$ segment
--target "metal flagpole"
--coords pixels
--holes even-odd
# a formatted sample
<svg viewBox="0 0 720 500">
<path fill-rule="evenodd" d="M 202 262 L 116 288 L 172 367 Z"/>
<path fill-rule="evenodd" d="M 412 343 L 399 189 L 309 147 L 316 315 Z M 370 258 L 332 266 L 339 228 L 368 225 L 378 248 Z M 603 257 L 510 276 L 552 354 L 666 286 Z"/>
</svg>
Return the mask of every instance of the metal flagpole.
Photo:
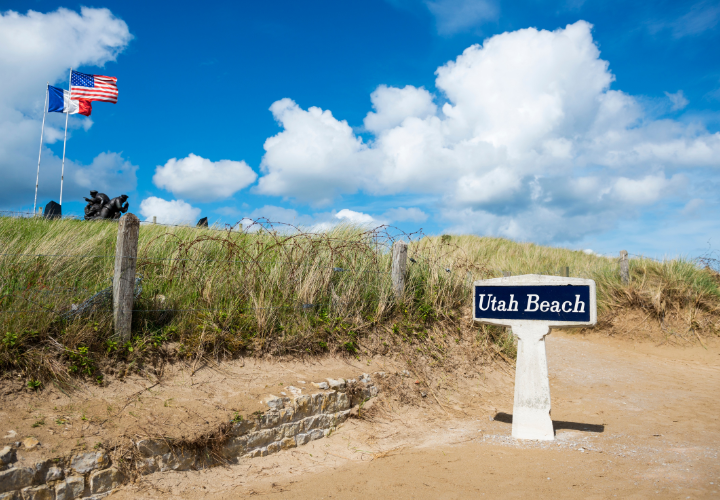
<svg viewBox="0 0 720 500">
<path fill-rule="evenodd" d="M 64 137 L 63 154 L 61 176 L 61 181 L 60 198 L 59 205 L 62 206 L 62 195 L 64 175 L 64 166 L 66 145 L 67 133 L 67 129 L 69 114 L 69 108 L 66 112 L 65 139 Z M 72 68 L 70 68 L 70 72 L 69 85 L 68 92 L 71 92 L 71 84 Z"/>
<path fill-rule="evenodd" d="M 44 129 L 45 116 L 47 111 L 48 105 L 49 82 L 47 82 L 46 87 L 46 95 L 41 132 L 40 144 L 40 148 L 38 160 L 37 174 L 36 178 L 35 197 L 34 205 L 33 210 L 33 214 L 37 213 L 36 212 L 37 197 L 39 180 L 39 172 L 43 139 Z"/>
</svg>

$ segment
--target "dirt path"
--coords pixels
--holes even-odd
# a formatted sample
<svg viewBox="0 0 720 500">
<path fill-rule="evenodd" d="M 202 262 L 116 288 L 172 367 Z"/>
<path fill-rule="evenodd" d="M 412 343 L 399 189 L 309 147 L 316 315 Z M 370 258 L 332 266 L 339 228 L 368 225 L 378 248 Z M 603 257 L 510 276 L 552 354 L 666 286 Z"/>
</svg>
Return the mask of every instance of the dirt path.
<svg viewBox="0 0 720 500">
<path fill-rule="evenodd" d="M 657 348 L 650 344 L 637 345 L 599 338 L 585 339 L 553 333 L 547 342 L 557 440 L 551 443 L 519 442 L 511 438 L 512 384 L 506 384 L 498 391 L 484 391 L 480 382 L 476 394 L 462 394 L 460 411 L 443 412 L 418 408 L 382 413 L 371 422 L 351 420 L 330 437 L 278 455 L 248 460 L 236 466 L 195 472 L 156 474 L 111 496 L 111 498 L 184 498 L 233 499 L 255 494 L 271 499 L 361 498 L 418 499 L 495 497 L 510 498 L 720 498 L 720 400 L 720 348 Z"/>
</svg>

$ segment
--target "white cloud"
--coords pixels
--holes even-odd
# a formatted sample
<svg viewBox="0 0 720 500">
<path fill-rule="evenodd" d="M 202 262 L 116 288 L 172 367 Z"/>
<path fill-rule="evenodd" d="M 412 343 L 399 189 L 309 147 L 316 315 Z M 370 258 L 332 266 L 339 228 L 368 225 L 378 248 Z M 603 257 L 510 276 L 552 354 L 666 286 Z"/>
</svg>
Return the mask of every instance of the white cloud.
<svg viewBox="0 0 720 500">
<path fill-rule="evenodd" d="M 586 234 L 610 228 L 619 219 L 669 197 L 679 199 L 687 197 L 688 170 L 720 166 L 720 133 L 709 133 L 702 124 L 652 118 L 639 99 L 610 87 L 615 78 L 593 40 L 590 23 L 580 21 L 553 32 L 531 28 L 496 35 L 466 49 L 460 56 L 437 69 L 436 87 L 441 96 L 435 98 L 423 88 L 379 86 L 371 97 L 374 109 L 365 119 L 365 128 L 376 135 L 367 143 L 354 134 L 347 123 L 318 108 L 302 109 L 289 99 L 278 101 L 270 108 L 284 130 L 266 141 L 258 192 L 324 204 L 341 194 L 359 191 L 376 195 L 419 193 L 443 200 L 439 211 L 452 227 L 525 239 L 533 235 L 539 241 L 576 240 Z M 683 105 L 683 94 L 671 94 L 677 106 Z M 434 103 L 445 101 L 438 111 Z"/>
<path fill-rule="evenodd" d="M 364 163 L 371 160 L 365 157 L 370 151 L 360 138 L 356 137 L 347 122 L 335 120 L 331 112 L 313 106 L 305 111 L 288 98 L 273 103 L 270 109 L 276 120 L 284 127 L 284 131 L 266 140 L 264 147 L 266 151 L 260 168 L 265 174 L 260 180 L 256 191 L 261 194 L 280 196 L 293 196 L 305 201 L 311 201 L 317 204 L 326 204 L 339 194 L 356 192 L 358 185 L 368 182 L 364 173 Z"/>
<path fill-rule="evenodd" d="M 117 18 L 107 9 L 97 9 L 82 7 L 79 13 L 62 8 L 48 14 L 30 11 L 26 14 L 10 11 L 0 12 L 0 65 L 3 77 L 0 81 L 0 171 L 4 177 L 0 191 L 0 204 L 5 206 L 32 205 L 36 171 L 32 167 L 18 168 L 19 165 L 29 166 L 36 165 L 44 100 L 44 82 L 67 86 L 68 67 L 99 66 L 115 59 L 133 38 L 125 22 Z M 48 148 L 44 148 L 40 179 L 39 199 L 54 198 L 57 202 L 59 191 L 59 161 Z M 49 144 L 62 139 L 65 119 L 61 114 L 49 113 L 46 121 L 44 143 Z M 102 163 L 101 183 L 113 185 L 117 182 L 135 186 L 134 170 L 123 167 L 123 174 L 131 177 L 112 177 L 106 158 L 101 155 L 95 161 Z M 70 172 L 75 166 L 71 153 L 66 162 L 65 188 L 68 194 L 79 191 L 77 181 L 83 178 L 81 171 L 76 177 Z M 69 142 L 73 130 L 90 128 L 91 120 L 75 115 L 70 118 Z"/>
<path fill-rule="evenodd" d="M 157 197 L 150 197 L 143 200 L 140 205 L 140 213 L 148 221 L 152 221 L 154 215 L 158 223 L 173 224 L 187 224 L 194 225 L 200 216 L 201 210 L 190 205 L 182 200 L 172 200 L 168 201 Z"/>
<path fill-rule="evenodd" d="M 343 209 L 335 214 L 335 218 L 340 220 L 344 222 L 348 222 L 353 224 L 364 225 L 382 225 L 375 218 L 368 214 L 363 213 L 354 211 L 349 209 Z"/>
<path fill-rule="evenodd" d="M 157 187 L 168 190 L 176 196 L 202 201 L 212 201 L 229 197 L 256 181 L 257 175 L 244 161 L 223 160 L 214 162 L 191 153 L 188 157 L 180 159 L 172 158 L 163 166 L 158 166 L 152 181 Z"/>
<path fill-rule="evenodd" d="M 422 87 L 418 88 L 409 85 L 403 88 L 388 87 L 381 84 L 370 96 L 374 112 L 369 112 L 364 120 L 364 124 L 367 130 L 378 133 L 401 124 L 406 119 L 410 117 L 423 118 L 436 114 L 437 108 L 430 93 Z"/>
<path fill-rule="evenodd" d="M 375 227 L 385 224 L 385 217 L 374 217 L 368 214 L 347 209 L 341 209 L 340 211 L 318 212 L 311 214 L 301 214 L 293 209 L 270 205 L 266 205 L 244 214 L 240 222 L 245 230 L 258 230 L 261 224 L 265 226 L 269 224 L 277 230 L 281 231 L 285 230 L 293 232 L 295 228 L 314 233 L 328 231 L 341 224 L 347 223 L 371 227 Z"/>
<path fill-rule="evenodd" d="M 133 191 L 136 187 L 136 172 L 138 167 L 123 159 L 121 154 L 113 152 L 100 153 L 96 158 L 94 158 L 92 163 L 86 167 L 78 166 L 70 170 L 73 179 L 78 188 L 92 189 L 100 191 L 106 191 L 114 193 L 120 191 Z"/>
<path fill-rule="evenodd" d="M 665 92 L 665 94 L 671 102 L 672 106 L 671 110 L 675 111 L 683 109 L 689 104 L 689 100 L 684 96 L 683 90 L 678 90 L 678 92 L 674 93 Z"/>
<path fill-rule="evenodd" d="M 616 180 L 612 191 L 617 195 L 617 199 L 628 204 L 645 205 L 654 203 L 662 197 L 670 195 L 672 190 L 683 189 L 685 182 L 684 177 L 678 174 L 669 179 L 659 175 L 649 175 L 641 179 L 630 179 L 621 177 Z"/>
<path fill-rule="evenodd" d="M 428 215 L 420 209 L 415 207 L 406 208 L 402 207 L 387 210 L 382 216 L 392 222 L 423 222 L 428 219 Z"/>
</svg>

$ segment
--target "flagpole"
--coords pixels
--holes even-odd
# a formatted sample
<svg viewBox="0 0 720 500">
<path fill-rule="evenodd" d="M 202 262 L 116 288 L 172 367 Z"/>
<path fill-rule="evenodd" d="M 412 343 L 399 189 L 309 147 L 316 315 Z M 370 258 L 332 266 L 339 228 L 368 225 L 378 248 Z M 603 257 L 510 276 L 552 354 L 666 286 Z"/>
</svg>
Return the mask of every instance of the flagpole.
<svg viewBox="0 0 720 500">
<path fill-rule="evenodd" d="M 63 149 L 62 169 L 61 172 L 61 184 L 59 205 L 62 206 L 62 197 L 64 174 L 64 167 L 66 146 L 67 132 L 69 113 L 69 108 L 66 112 L 66 116 L 65 133 Z M 71 84 L 72 68 L 70 68 L 69 87 L 68 91 L 71 95 Z"/>
<path fill-rule="evenodd" d="M 44 109 L 43 114 L 43 118 L 41 131 L 40 146 L 37 171 L 35 193 L 35 198 L 33 210 L 33 214 L 37 213 L 36 212 L 37 197 L 39 180 L 39 172 L 43 139 L 45 118 L 48 105 L 47 101 L 48 101 L 49 86 L 49 82 L 47 82 L 46 87 L 46 96 Z"/>
</svg>

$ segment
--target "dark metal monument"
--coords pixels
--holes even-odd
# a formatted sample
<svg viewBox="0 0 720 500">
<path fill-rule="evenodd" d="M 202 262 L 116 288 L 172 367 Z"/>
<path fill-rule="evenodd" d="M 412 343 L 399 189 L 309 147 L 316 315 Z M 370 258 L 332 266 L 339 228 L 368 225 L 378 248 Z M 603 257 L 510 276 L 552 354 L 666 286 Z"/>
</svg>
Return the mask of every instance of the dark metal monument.
<svg viewBox="0 0 720 500">
<path fill-rule="evenodd" d="M 127 202 L 128 196 L 124 194 L 118 197 L 111 199 L 105 194 L 94 190 L 90 192 L 92 198 L 85 197 L 84 200 L 88 202 L 84 210 L 85 214 L 85 220 L 112 219 L 119 219 L 123 213 L 127 212 L 130 204 Z"/>
</svg>

